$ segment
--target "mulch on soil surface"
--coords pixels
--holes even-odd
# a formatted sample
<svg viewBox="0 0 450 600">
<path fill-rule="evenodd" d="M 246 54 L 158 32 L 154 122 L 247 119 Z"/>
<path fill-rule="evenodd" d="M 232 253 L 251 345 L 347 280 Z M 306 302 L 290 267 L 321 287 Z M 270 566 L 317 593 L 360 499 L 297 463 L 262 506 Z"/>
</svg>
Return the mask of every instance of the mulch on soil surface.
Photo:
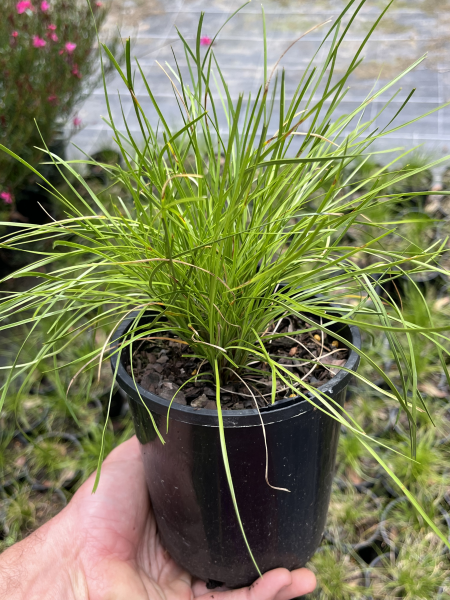
<svg viewBox="0 0 450 600">
<path fill-rule="evenodd" d="M 174 397 L 174 402 L 196 408 L 216 409 L 216 388 L 210 365 L 196 356 L 193 348 L 181 342 L 168 339 L 146 339 L 135 342 L 133 346 L 133 372 L 136 382 L 144 389 L 169 401 Z M 310 326 L 296 317 L 287 317 L 272 325 L 266 335 L 285 334 L 267 341 L 265 346 L 270 356 L 310 385 L 316 387 L 323 385 L 331 379 L 345 363 L 349 354 L 349 349 L 329 335 L 318 330 L 311 330 Z M 237 375 L 228 370 L 229 377 L 221 389 L 221 408 L 237 410 L 255 408 L 255 401 L 261 408 L 271 403 L 272 378 L 269 365 L 249 356 L 248 367 Z M 282 382 L 277 381 L 276 401 L 295 396 L 293 391 Z M 160 333 L 154 337 L 178 339 L 170 332 Z M 131 376 L 131 366 L 128 359 L 124 358 L 127 371 Z"/>
</svg>

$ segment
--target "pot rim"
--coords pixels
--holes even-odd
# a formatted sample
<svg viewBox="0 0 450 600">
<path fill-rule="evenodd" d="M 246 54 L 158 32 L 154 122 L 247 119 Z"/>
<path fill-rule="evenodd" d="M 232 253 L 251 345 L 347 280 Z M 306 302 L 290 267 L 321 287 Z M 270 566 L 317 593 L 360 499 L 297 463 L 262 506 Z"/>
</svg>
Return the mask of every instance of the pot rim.
<svg viewBox="0 0 450 600">
<path fill-rule="evenodd" d="M 261 408 L 259 412 L 255 409 L 231 410 L 222 410 L 223 421 L 224 427 L 244 427 L 261 426 L 261 417 L 265 425 L 296 417 L 313 410 L 319 410 L 308 400 L 298 396 L 278 401 L 272 405 Z M 154 413 L 166 416 L 170 402 L 146 390 L 134 382 L 126 370 L 121 359 L 117 371 L 116 380 L 121 389 L 125 391 L 131 400 L 140 404 L 144 401 L 146 407 Z M 217 409 L 200 409 L 186 406 L 173 402 L 170 411 L 170 419 L 190 424 L 214 427 L 219 427 Z M 341 369 L 335 376 L 326 383 L 318 388 L 318 391 L 334 397 L 347 387 L 354 374 Z M 133 312 L 121 323 L 112 336 L 111 342 L 112 346 L 123 336 L 141 311 L 137 310 Z M 357 348 L 361 349 L 361 336 L 359 328 L 354 325 L 346 326 L 351 343 Z M 350 348 L 350 354 L 344 366 L 351 371 L 356 372 L 360 361 L 360 355 L 354 350 Z M 118 355 L 114 354 L 110 360 L 113 373 L 116 369 Z M 309 398 L 313 398 L 310 394 L 306 394 Z"/>
</svg>

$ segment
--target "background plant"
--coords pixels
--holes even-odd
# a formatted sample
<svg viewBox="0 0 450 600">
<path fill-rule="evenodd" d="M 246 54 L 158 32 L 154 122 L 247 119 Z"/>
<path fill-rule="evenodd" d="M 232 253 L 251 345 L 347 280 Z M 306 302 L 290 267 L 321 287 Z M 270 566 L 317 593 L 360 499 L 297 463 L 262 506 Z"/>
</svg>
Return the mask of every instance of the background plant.
<svg viewBox="0 0 450 600">
<path fill-rule="evenodd" d="M 94 20 L 89 5 L 84 0 L 19 0 L 5 0 L 2 4 L 2 19 L 0 25 L 0 141 L 35 167 L 42 157 L 42 138 L 49 144 L 59 135 L 68 118 L 72 116 L 75 106 L 86 97 L 97 83 L 98 70 L 98 56 L 94 49 L 96 42 L 96 28 L 100 27 L 107 15 L 107 5 L 100 1 L 92 3 Z M 0 156 L 0 199 L 4 206 L 12 202 L 15 190 L 30 174 L 29 170 L 3 152 Z M 80 128 L 81 122 L 75 115 L 72 122 L 73 129 Z M 116 47 L 117 38 L 110 42 Z"/>
</svg>

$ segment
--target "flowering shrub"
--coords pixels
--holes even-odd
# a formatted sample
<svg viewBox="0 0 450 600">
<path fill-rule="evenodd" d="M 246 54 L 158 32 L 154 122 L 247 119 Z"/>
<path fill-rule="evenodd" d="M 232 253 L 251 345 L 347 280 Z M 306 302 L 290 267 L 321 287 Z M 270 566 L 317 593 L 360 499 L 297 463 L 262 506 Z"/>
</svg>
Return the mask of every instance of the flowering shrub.
<svg viewBox="0 0 450 600">
<path fill-rule="evenodd" d="M 56 134 L 72 113 L 77 102 L 84 97 L 97 82 L 93 77 L 98 65 L 98 54 L 92 49 L 96 41 L 96 32 L 90 9 L 84 0 L 3 0 L 0 27 L 0 142 L 34 166 L 41 160 L 43 154 L 34 147 L 43 146 L 36 122 L 47 145 L 52 142 Z M 0 205 L 4 206 L 13 202 L 14 192 L 29 172 L 17 161 L 2 152 L 0 156 Z M 101 25 L 107 13 L 101 2 L 93 2 L 92 7 L 97 27 Z M 75 117 L 74 128 L 81 126 L 79 117 Z"/>
</svg>

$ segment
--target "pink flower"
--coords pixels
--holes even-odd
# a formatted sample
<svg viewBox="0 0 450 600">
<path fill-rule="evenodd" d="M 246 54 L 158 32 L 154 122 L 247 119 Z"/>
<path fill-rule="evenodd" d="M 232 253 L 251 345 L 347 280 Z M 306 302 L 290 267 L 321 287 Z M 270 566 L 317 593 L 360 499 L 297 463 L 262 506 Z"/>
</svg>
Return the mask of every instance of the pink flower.
<svg viewBox="0 0 450 600">
<path fill-rule="evenodd" d="M 38 36 L 36 35 L 34 36 L 33 37 L 33 46 L 37 48 L 45 47 L 46 45 L 46 41 Z"/>
<path fill-rule="evenodd" d="M 13 200 L 13 196 L 10 192 L 4 191 L 0 193 L 0 197 L 4 202 L 6 204 L 12 204 Z"/>
<path fill-rule="evenodd" d="M 48 96 L 47 101 L 51 104 L 55 105 L 58 104 L 58 97 L 56 95 L 52 94 L 53 95 Z"/>
<path fill-rule="evenodd" d="M 19 34 L 18 33 L 17 31 L 13 31 L 11 35 L 12 35 L 13 38 L 17 38 Z"/>
<path fill-rule="evenodd" d="M 212 39 L 211 38 L 207 36 L 204 36 L 200 38 L 200 44 L 203 46 L 207 46 L 211 45 L 212 41 Z"/>
<path fill-rule="evenodd" d="M 67 42 L 65 45 L 65 47 L 66 51 L 70 54 L 75 50 L 77 46 L 76 44 L 71 42 Z"/>
<path fill-rule="evenodd" d="M 40 7 L 43 12 L 49 11 L 50 5 L 46 0 L 42 0 Z"/>
<path fill-rule="evenodd" d="M 50 32 L 49 37 L 52 41 L 57 42 L 59 38 L 58 38 L 57 34 L 53 33 L 51 33 Z"/>
<path fill-rule="evenodd" d="M 54 24 L 49 24 L 47 28 L 47 29 L 51 31 L 55 31 L 57 28 L 58 27 Z"/>
<path fill-rule="evenodd" d="M 20 0 L 16 5 L 16 9 L 18 14 L 22 14 L 28 9 L 32 9 L 32 5 L 30 0 Z"/>
<path fill-rule="evenodd" d="M 72 74 L 80 79 L 82 78 L 82 76 L 78 69 L 78 65 L 76 64 L 75 64 L 71 71 Z"/>
<path fill-rule="evenodd" d="M 73 123 L 74 127 L 80 127 L 82 123 L 82 119 L 77 116 L 76 115 L 73 119 Z"/>
<path fill-rule="evenodd" d="M 104 4 L 100 1 L 97 1 L 95 4 L 96 7 L 101 8 L 103 5 Z"/>
</svg>

